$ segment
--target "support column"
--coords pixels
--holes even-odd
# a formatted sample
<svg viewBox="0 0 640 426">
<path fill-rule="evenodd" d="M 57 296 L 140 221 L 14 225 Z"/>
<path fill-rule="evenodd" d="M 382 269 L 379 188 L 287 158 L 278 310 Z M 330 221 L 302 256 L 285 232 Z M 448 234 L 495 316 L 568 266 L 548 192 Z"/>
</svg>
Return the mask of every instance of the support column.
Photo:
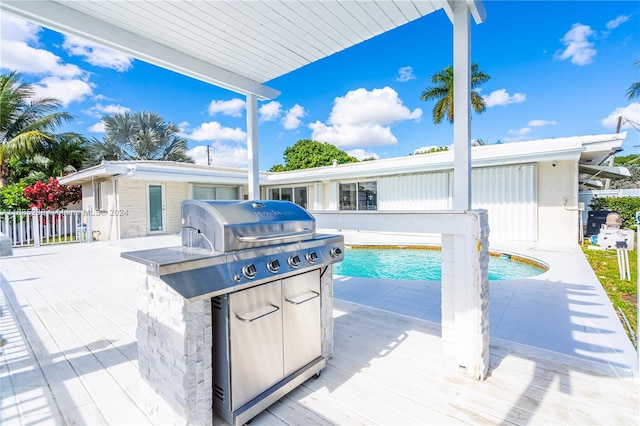
<svg viewBox="0 0 640 426">
<path fill-rule="evenodd" d="M 257 97 L 253 94 L 249 94 L 246 99 L 247 111 L 247 140 L 248 162 L 248 183 L 249 199 L 254 200 L 260 199 L 259 176 L 259 161 L 258 138 L 258 114 Z"/>
<path fill-rule="evenodd" d="M 189 302 L 158 278 L 146 274 L 146 266 L 139 267 L 140 286 L 138 292 L 138 307 L 136 337 L 138 348 L 138 362 L 141 379 L 141 407 L 154 424 L 193 425 L 213 425 L 213 410 L 212 315 L 210 299 Z"/>
<path fill-rule="evenodd" d="M 471 130 L 470 117 L 470 93 L 471 87 L 470 83 L 471 49 L 470 26 L 470 14 L 466 2 L 460 1 L 454 1 L 452 5 L 454 15 L 453 19 L 454 43 L 453 59 L 454 81 L 454 127 L 453 131 L 454 143 L 454 210 L 469 210 L 471 206 L 471 151 L 470 134 Z"/>
<path fill-rule="evenodd" d="M 489 323 L 488 236 L 489 232 L 487 211 L 469 211 L 464 226 L 465 232 L 452 235 L 442 235 L 442 341 L 443 353 L 450 356 L 457 366 L 468 376 L 477 380 L 483 380 L 487 377 L 489 366 Z"/>
</svg>

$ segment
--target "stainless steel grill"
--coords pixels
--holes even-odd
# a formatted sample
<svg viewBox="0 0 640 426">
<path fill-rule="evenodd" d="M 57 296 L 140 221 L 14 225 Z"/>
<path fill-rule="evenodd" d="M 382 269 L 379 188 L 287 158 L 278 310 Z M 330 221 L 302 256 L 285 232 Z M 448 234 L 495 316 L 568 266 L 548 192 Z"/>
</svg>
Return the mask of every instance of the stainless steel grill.
<svg viewBox="0 0 640 426">
<path fill-rule="evenodd" d="M 332 274 L 329 265 L 343 260 L 344 243 L 341 235 L 316 234 L 315 220 L 307 211 L 293 203 L 284 201 L 219 201 L 185 200 L 182 205 L 182 246 L 123 253 L 123 257 L 145 264 L 150 274 L 157 276 L 185 298 L 192 301 L 207 298 L 212 299 L 213 333 L 213 396 L 215 412 L 232 424 L 243 424 L 308 378 L 319 373 L 327 362 L 322 355 L 321 282 L 323 275 Z"/>
</svg>

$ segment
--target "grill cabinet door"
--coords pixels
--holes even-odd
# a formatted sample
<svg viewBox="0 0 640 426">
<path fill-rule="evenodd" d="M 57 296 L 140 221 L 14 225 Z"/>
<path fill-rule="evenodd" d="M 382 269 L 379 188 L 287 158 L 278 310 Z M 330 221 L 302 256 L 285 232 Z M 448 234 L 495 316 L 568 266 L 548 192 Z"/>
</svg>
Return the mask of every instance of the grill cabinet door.
<svg viewBox="0 0 640 426">
<path fill-rule="evenodd" d="M 320 299 L 320 269 L 312 271 L 291 277 L 282 280 L 284 325 L 284 373 L 285 377 L 319 357 L 321 353 L 321 322 Z"/>
<path fill-rule="evenodd" d="M 273 385 L 283 379 L 283 345 L 281 301 L 282 297 L 280 280 L 257 286 L 246 290 L 231 294 L 229 298 L 230 333 L 231 383 L 232 392 L 231 401 L 232 410 L 237 409 Z"/>
</svg>

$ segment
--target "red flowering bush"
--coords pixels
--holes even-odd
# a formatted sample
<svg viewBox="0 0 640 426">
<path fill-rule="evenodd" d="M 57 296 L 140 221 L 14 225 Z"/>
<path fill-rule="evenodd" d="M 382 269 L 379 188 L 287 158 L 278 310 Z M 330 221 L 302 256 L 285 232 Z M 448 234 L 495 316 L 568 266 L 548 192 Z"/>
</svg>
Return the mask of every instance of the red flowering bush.
<svg viewBox="0 0 640 426">
<path fill-rule="evenodd" d="M 61 185 L 55 177 L 50 177 L 48 181 L 45 183 L 39 181 L 32 185 L 25 188 L 22 195 L 30 202 L 30 207 L 35 207 L 41 210 L 58 210 L 63 209 L 68 205 L 81 200 L 82 194 L 81 187 L 76 185 Z"/>
</svg>

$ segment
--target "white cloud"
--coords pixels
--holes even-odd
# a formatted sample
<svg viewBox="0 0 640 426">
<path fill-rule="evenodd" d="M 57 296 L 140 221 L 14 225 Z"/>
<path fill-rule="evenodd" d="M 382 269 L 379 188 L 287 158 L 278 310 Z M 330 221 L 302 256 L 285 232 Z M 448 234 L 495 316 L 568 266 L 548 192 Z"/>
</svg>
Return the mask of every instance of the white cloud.
<svg viewBox="0 0 640 426">
<path fill-rule="evenodd" d="M 312 132 L 312 139 L 322 142 L 326 142 L 334 145 L 340 147 L 372 146 L 387 145 L 394 145 L 398 143 L 397 139 L 391 132 L 389 126 L 373 125 L 353 125 L 347 124 L 328 126 L 323 123 L 317 121 L 308 125 Z"/>
<path fill-rule="evenodd" d="M 36 24 L 7 14 L 2 14 L 0 17 L 0 22 L 1 26 L 0 31 L 1 37 L 3 42 L 10 41 L 17 41 L 25 43 L 32 42 L 36 42 L 38 39 L 38 33 L 42 31 L 42 28 Z"/>
<path fill-rule="evenodd" d="M 329 119 L 329 124 L 340 125 L 387 125 L 395 122 L 413 119 L 418 121 L 422 115 L 422 111 L 419 107 L 411 111 L 403 104 L 396 91 L 388 86 L 382 89 L 374 89 L 371 91 L 361 88 L 348 92 L 345 96 L 336 98 Z"/>
<path fill-rule="evenodd" d="M 81 101 L 88 97 L 92 94 L 92 85 L 85 81 L 78 79 L 66 79 L 54 76 L 44 78 L 39 82 L 32 86 L 37 97 L 51 97 L 59 100 L 63 106 L 67 106 L 72 102 L 76 102 Z"/>
<path fill-rule="evenodd" d="M 508 134 L 518 136 L 523 136 L 528 134 L 533 130 L 529 127 L 522 127 L 524 128 L 516 129 L 510 129 L 508 132 Z"/>
<path fill-rule="evenodd" d="M 630 120 L 636 123 L 640 123 L 640 102 L 634 102 L 624 107 L 618 107 L 613 111 L 605 118 L 599 122 L 606 128 L 612 129 L 616 129 L 618 120 L 618 117 L 622 116 L 623 118 L 622 122 L 621 129 L 632 129 L 633 127 L 627 122 L 625 122 L 625 119 Z"/>
<path fill-rule="evenodd" d="M 96 123 L 88 128 L 88 131 L 92 133 L 104 133 L 105 131 L 105 127 L 103 122 L 101 121 L 97 123 Z"/>
<path fill-rule="evenodd" d="M 88 80 L 88 74 L 76 65 L 64 63 L 62 59 L 51 52 L 38 48 L 40 27 L 34 24 L 6 14 L 0 15 L 1 25 L 0 55 L 1 59 L 0 68 L 7 70 L 15 70 L 23 74 L 29 74 L 43 77 L 39 82 L 32 84 L 37 97 L 50 97 L 57 98 L 65 107 L 72 102 L 81 101 L 92 94 L 93 86 Z"/>
<path fill-rule="evenodd" d="M 213 121 L 213 122 L 202 123 L 199 127 L 195 129 L 189 134 L 183 135 L 188 138 L 199 141 L 209 140 L 214 141 L 227 141 L 246 142 L 247 138 L 246 132 L 239 128 L 235 128 L 224 127 L 218 122 Z"/>
<path fill-rule="evenodd" d="M 554 58 L 562 60 L 570 59 L 573 64 L 583 66 L 592 62 L 597 52 L 593 47 L 595 44 L 588 39 L 596 34 L 589 26 L 577 23 L 572 26 L 572 27 L 563 37 L 561 40 L 565 47 L 563 51 L 557 51 Z"/>
<path fill-rule="evenodd" d="M 305 115 L 305 111 L 303 107 L 296 103 L 293 107 L 288 110 L 282 120 L 283 127 L 287 130 L 293 130 L 298 128 L 303 123 L 300 119 Z"/>
<path fill-rule="evenodd" d="M 86 114 L 95 117 L 100 118 L 103 116 L 108 114 L 129 112 L 130 108 L 115 104 L 104 105 L 100 103 L 98 103 L 90 108 L 82 111 Z"/>
<path fill-rule="evenodd" d="M 370 158 L 376 159 L 376 160 L 380 158 L 378 154 L 372 151 L 368 151 L 363 149 L 352 149 L 354 150 L 350 150 L 346 151 L 347 154 L 359 160 L 360 161 L 367 159 L 372 159 Z"/>
<path fill-rule="evenodd" d="M 237 98 L 229 100 L 212 100 L 208 108 L 208 113 L 213 116 L 219 113 L 230 116 L 235 117 L 241 117 L 245 108 L 246 104 L 244 100 Z"/>
<path fill-rule="evenodd" d="M 521 93 L 516 93 L 511 95 L 504 89 L 500 89 L 492 92 L 488 95 L 482 96 L 486 106 L 489 108 L 495 106 L 503 106 L 515 103 L 523 103 L 526 99 L 526 95 Z"/>
<path fill-rule="evenodd" d="M 187 130 L 188 131 L 190 124 L 188 121 L 183 121 L 177 124 L 177 125 L 180 130 L 184 137 L 184 134 Z"/>
<path fill-rule="evenodd" d="M 531 127 L 537 127 L 552 126 L 557 124 L 557 121 L 553 120 L 532 120 L 528 122 L 528 126 Z"/>
<path fill-rule="evenodd" d="M 248 154 L 246 148 L 241 146 L 225 144 L 224 143 L 216 142 L 209 146 L 210 165 L 217 166 L 240 168 L 247 168 L 248 164 Z M 187 151 L 187 154 L 193 159 L 196 164 L 207 165 L 207 146 L 197 146 Z"/>
<path fill-rule="evenodd" d="M 400 82 L 404 82 L 416 79 L 416 77 L 413 73 L 413 70 L 411 66 L 405 66 L 407 67 L 402 67 L 398 69 L 398 77 L 395 79 Z"/>
<path fill-rule="evenodd" d="M 46 50 L 34 47 L 30 44 L 38 44 L 38 35 L 43 29 L 35 24 L 3 13 L 0 17 L 1 30 L 0 53 L 2 60 L 0 65 L 2 69 L 16 70 L 22 73 L 38 75 L 49 74 L 64 77 L 75 77 L 82 74 L 82 70 L 77 66 L 70 64 L 64 64 L 61 58 Z"/>
<path fill-rule="evenodd" d="M 611 30 L 616 28 L 630 19 L 630 16 L 622 15 L 620 15 L 614 19 L 607 22 L 605 27 L 609 30 Z"/>
<path fill-rule="evenodd" d="M 105 68 L 113 69 L 119 72 L 124 72 L 132 67 L 133 58 L 125 54 L 104 46 L 87 41 L 79 37 L 67 35 L 62 46 L 70 55 L 80 57 L 90 64 Z"/>
<path fill-rule="evenodd" d="M 519 129 L 512 129 L 508 130 L 508 134 L 511 135 L 502 139 L 503 142 L 515 142 L 527 140 L 531 138 L 529 135 L 533 130 L 531 127 L 524 127 Z"/>
<path fill-rule="evenodd" d="M 273 121 L 277 119 L 281 116 L 282 112 L 282 106 L 280 102 L 275 101 L 271 101 L 262 105 L 259 109 L 260 120 L 265 121 Z"/>
<path fill-rule="evenodd" d="M 369 91 L 363 88 L 350 91 L 344 96 L 335 98 L 332 110 L 327 124 L 317 121 L 308 125 L 312 132 L 312 138 L 317 141 L 326 142 L 341 147 L 359 147 L 389 145 L 394 145 L 398 143 L 397 139 L 391 132 L 390 125 L 399 121 L 412 120 L 418 121 L 422 115 L 422 111 L 419 107 L 412 111 L 403 104 L 396 91 L 389 87 Z"/>
</svg>

